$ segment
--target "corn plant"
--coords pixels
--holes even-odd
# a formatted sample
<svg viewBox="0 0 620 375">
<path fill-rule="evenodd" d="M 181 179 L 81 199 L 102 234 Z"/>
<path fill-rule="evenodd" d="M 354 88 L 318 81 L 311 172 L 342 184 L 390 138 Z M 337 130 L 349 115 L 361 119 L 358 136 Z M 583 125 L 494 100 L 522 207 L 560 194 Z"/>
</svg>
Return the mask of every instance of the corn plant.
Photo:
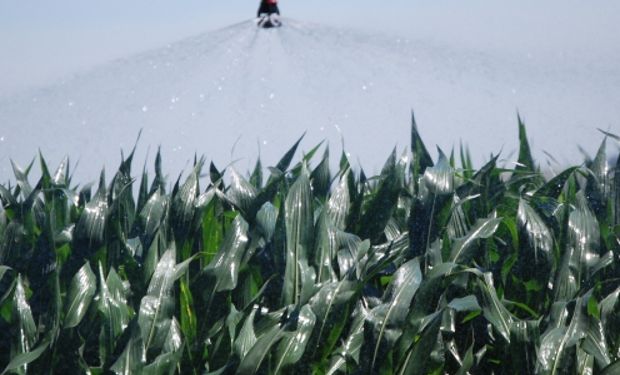
<svg viewBox="0 0 620 375">
<path fill-rule="evenodd" d="M 331 172 L 329 150 L 318 145 L 295 161 L 301 138 L 266 174 L 260 159 L 247 175 L 197 159 L 186 177 L 171 182 L 163 174 L 160 153 L 156 158 L 153 179 L 145 169 L 137 180 L 132 173 L 133 150 L 123 161 L 109 183 L 103 171 L 98 184 L 79 187 L 73 183 L 67 159 L 52 174 L 43 156 L 39 155 L 41 175 L 34 186 L 29 181 L 32 164 L 25 168 L 13 164 L 15 180 L 0 187 L 0 372 L 19 374 L 85 373 L 97 374 L 620 374 L 620 161 L 609 166 L 605 139 L 595 157 L 548 178 L 542 174 L 532 158 L 524 124 L 519 118 L 520 150 L 515 168 L 501 167 L 496 156 L 476 170 L 466 149 L 432 158 L 412 120 L 411 149 L 401 155 L 394 150 L 377 176 L 367 176 L 362 169 L 356 170 L 343 152 L 336 173 Z"/>
</svg>

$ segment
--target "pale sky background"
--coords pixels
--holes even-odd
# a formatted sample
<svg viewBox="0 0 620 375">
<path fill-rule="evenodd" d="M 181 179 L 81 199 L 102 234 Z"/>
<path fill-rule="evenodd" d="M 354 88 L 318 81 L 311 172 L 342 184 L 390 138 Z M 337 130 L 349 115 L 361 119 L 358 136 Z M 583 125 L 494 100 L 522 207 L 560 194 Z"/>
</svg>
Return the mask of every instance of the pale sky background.
<svg viewBox="0 0 620 375">
<path fill-rule="evenodd" d="M 251 0 L 107 0 L 103 1 L 65 0 L 0 0 L 0 96 L 54 82 L 61 78 L 106 62 L 170 43 L 188 36 L 224 27 L 253 17 L 259 1 Z M 575 0 L 521 0 L 517 1 L 491 0 L 281 0 L 280 7 L 284 15 L 297 20 L 312 21 L 339 26 L 381 31 L 422 38 L 432 41 L 481 50 L 499 49 L 520 54 L 559 56 L 569 54 L 576 59 L 588 54 L 588 63 L 597 62 L 596 55 L 609 57 L 609 48 L 620 50 L 620 0 L 579 1 Z M 612 61 L 597 61 L 603 65 Z"/>
<path fill-rule="evenodd" d="M 280 8 L 289 28 L 258 34 L 257 50 L 248 49 L 243 36 L 256 30 L 250 22 L 257 10 L 259 0 L 0 0 L 0 182 L 11 177 L 9 158 L 25 165 L 40 149 L 55 165 L 65 155 L 83 162 L 86 178 L 96 180 L 98 164 L 115 165 L 121 148 L 127 149 L 140 128 L 145 129 L 138 160 L 143 160 L 145 149 L 161 144 L 172 172 L 185 167 L 195 152 L 205 153 L 223 166 L 232 159 L 230 149 L 242 135 L 238 155 L 253 163 L 257 138 L 263 140 L 262 153 L 270 164 L 304 131 L 309 131 L 303 149 L 325 138 L 338 147 L 343 136 L 354 157 L 375 172 L 397 141 L 400 147 L 408 145 L 409 111 L 414 108 L 428 147 L 439 145 L 448 151 L 462 140 L 472 147 L 477 161 L 501 150 L 509 163 L 517 148 L 516 111 L 524 116 L 538 160 L 548 151 L 564 164 L 583 161 L 578 145 L 593 154 L 603 138 L 597 127 L 620 135 L 620 0 L 280 0 Z M 209 107 L 190 102 L 215 79 L 226 76 L 228 85 L 240 89 L 217 98 L 215 92 Z M 176 68 L 163 75 L 142 64 L 147 57 L 163 64 L 170 58 Z M 371 93 L 360 95 L 361 78 L 374 77 L 379 81 Z M 255 110 L 265 97 L 274 98 L 273 108 Z M 223 46 L 217 40 L 231 32 L 237 41 Z M 250 62 L 244 69 L 228 70 L 236 60 Z M 207 134 L 219 135 L 207 144 L 199 140 Z M 279 43 L 287 43 L 289 54 L 278 53 Z M 176 109 L 177 91 L 188 92 Z M 166 105 L 150 106 L 146 115 L 143 104 L 150 101 Z M 136 76 L 143 77 L 135 91 L 131 84 Z M 610 151 L 616 154 L 620 143 L 611 141 Z M 262 71 L 264 66 L 279 66 L 272 73 Z M 205 113 L 193 120 L 185 118 L 201 111 Z M 374 150 L 367 149 L 368 140 L 372 138 Z M 167 57 L 168 44 L 175 55 Z M 398 46 L 402 38 L 410 47 Z M 306 82 L 298 89 L 292 82 Z M 157 102 L 155 95 L 169 96 Z"/>
</svg>

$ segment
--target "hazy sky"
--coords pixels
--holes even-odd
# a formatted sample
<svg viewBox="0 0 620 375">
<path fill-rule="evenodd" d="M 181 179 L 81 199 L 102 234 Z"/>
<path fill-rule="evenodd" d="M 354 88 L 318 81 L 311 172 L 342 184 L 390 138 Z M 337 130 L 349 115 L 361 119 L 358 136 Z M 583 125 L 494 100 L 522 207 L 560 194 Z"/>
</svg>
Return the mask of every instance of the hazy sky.
<svg viewBox="0 0 620 375">
<path fill-rule="evenodd" d="M 129 0 L 86 1 L 82 0 L 0 0 L 0 95 L 10 94 L 22 89 L 52 82 L 62 77 L 110 60 L 164 45 L 184 37 L 219 28 L 254 17 L 258 0 Z M 280 6 L 284 15 L 295 19 L 398 33 L 474 49 L 504 49 L 508 52 L 538 54 L 574 54 L 576 59 L 582 54 L 609 56 L 609 47 L 620 46 L 620 0 L 579 1 L 575 0 L 521 0 L 517 1 L 491 0 L 337 0 L 280 0 Z"/>
</svg>

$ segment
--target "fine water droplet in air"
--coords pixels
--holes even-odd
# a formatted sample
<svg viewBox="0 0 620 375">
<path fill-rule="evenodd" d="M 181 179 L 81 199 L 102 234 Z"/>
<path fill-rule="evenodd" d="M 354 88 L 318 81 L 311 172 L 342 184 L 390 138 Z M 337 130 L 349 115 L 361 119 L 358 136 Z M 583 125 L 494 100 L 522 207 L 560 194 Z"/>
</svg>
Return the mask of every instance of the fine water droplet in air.
<svg viewBox="0 0 620 375">
<path fill-rule="evenodd" d="M 144 112 L 147 112 L 148 110 L 148 108 L 145 104 L 142 108 L 143 113 Z"/>
<path fill-rule="evenodd" d="M 4 142 L 5 138 L 6 137 L 2 136 L 0 138 L 0 142 Z"/>
<path fill-rule="evenodd" d="M 68 104 L 69 107 L 73 107 L 74 106 L 74 102 L 73 101 L 69 101 Z"/>
<path fill-rule="evenodd" d="M 269 98 L 269 99 L 273 100 L 275 98 L 275 94 L 274 93 L 270 93 Z"/>
</svg>

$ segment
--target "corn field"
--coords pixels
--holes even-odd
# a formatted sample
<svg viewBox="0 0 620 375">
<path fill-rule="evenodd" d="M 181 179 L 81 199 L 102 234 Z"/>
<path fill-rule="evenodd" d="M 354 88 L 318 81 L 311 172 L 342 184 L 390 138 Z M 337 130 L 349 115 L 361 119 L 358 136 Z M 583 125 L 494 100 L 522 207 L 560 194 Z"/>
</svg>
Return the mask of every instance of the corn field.
<svg viewBox="0 0 620 375">
<path fill-rule="evenodd" d="M 475 170 L 466 148 L 431 159 L 413 120 L 410 151 L 391 154 L 377 177 L 352 168 L 346 154 L 340 155 L 338 172 L 331 172 L 328 148 L 320 144 L 296 159 L 300 138 L 274 167 L 264 168 L 259 159 L 254 170 L 242 175 L 230 167 L 222 170 L 198 157 L 191 172 L 175 181 L 167 181 L 158 152 L 152 177 L 144 170 L 139 178 L 132 177 L 132 151 L 108 183 L 103 172 L 97 187 L 74 185 L 66 159 L 52 174 L 41 154 L 37 159 L 41 172 L 36 184 L 29 181 L 31 165 L 23 169 L 14 164 L 14 181 L 0 186 L 0 374 L 537 374 L 620 374 L 620 161 L 609 166 L 605 139 L 595 157 L 547 178 L 532 159 L 524 124 L 519 120 L 519 153 L 516 168 L 499 167 L 497 155 Z"/>
</svg>

